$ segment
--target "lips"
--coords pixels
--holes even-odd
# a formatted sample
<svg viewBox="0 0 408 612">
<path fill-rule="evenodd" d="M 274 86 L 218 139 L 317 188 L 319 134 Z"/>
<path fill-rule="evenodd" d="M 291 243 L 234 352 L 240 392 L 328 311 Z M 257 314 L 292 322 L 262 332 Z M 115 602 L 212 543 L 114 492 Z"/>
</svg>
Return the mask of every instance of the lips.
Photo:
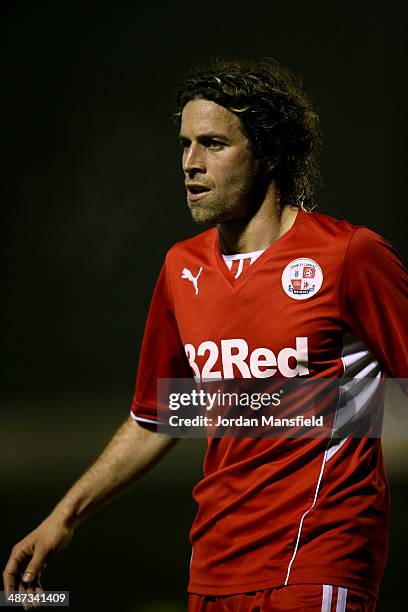
<svg viewBox="0 0 408 612">
<path fill-rule="evenodd" d="M 210 188 L 202 184 L 196 183 L 188 183 L 186 185 L 188 197 L 189 201 L 196 201 L 200 199 L 206 195 L 210 190 Z"/>
</svg>

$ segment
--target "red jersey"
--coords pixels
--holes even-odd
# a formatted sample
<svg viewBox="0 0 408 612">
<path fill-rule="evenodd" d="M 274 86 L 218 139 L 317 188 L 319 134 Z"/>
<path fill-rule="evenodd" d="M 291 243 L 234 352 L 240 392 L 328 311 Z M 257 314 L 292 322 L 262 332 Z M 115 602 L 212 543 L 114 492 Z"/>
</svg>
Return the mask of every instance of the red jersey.
<svg viewBox="0 0 408 612">
<path fill-rule="evenodd" d="M 156 422 L 156 384 L 158 378 L 224 377 L 347 378 L 370 376 L 379 381 L 387 377 L 408 378 L 408 276 L 394 248 L 375 232 L 319 213 L 304 213 L 300 209 L 293 225 L 235 279 L 221 255 L 217 227 L 174 245 L 168 252 L 153 294 L 143 342 L 131 415 L 142 424 Z M 192 491 L 199 508 L 191 529 L 192 554 L 189 592 L 216 595 L 241 593 L 290 584 L 311 583 L 339 585 L 377 596 L 387 555 L 389 496 L 380 439 L 348 436 L 338 440 L 294 438 L 209 438 L 202 479 Z M 370 400 L 382 418 L 383 391 L 380 385 Z"/>
</svg>

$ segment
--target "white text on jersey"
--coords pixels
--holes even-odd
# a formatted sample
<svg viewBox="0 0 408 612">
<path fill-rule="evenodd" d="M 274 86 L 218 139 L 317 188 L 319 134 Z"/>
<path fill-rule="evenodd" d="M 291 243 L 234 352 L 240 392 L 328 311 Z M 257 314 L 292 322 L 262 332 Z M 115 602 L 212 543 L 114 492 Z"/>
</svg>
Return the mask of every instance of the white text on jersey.
<svg viewBox="0 0 408 612">
<path fill-rule="evenodd" d="M 238 373 L 242 378 L 266 378 L 274 376 L 278 370 L 285 377 L 290 378 L 309 374 L 308 363 L 308 337 L 296 337 L 296 348 L 283 348 L 276 357 L 272 350 L 268 348 L 256 348 L 249 355 L 249 348 L 247 342 L 240 338 L 221 340 L 221 348 L 214 341 L 205 341 L 200 344 L 197 349 L 190 343 L 185 345 L 185 351 L 196 380 L 219 379 L 234 379 Z M 207 352 L 208 356 L 201 371 L 196 361 L 196 357 L 204 357 Z M 213 370 L 220 357 L 222 370 Z M 290 367 L 289 360 L 292 356 L 296 361 L 295 367 Z"/>
</svg>

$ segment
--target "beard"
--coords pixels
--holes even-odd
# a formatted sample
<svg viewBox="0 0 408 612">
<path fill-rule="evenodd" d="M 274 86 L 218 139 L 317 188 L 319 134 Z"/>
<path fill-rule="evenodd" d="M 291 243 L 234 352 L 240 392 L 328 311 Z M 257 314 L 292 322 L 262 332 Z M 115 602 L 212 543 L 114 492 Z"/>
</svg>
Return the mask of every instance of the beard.
<svg viewBox="0 0 408 612">
<path fill-rule="evenodd" d="M 234 211 L 234 206 L 229 205 L 228 199 L 221 202 L 210 193 L 203 198 L 203 201 L 192 202 L 188 199 L 188 204 L 193 220 L 198 224 L 207 224 L 214 225 L 230 219 L 233 214 L 239 211 Z"/>
<path fill-rule="evenodd" d="M 258 209 L 264 198 L 267 186 L 267 182 L 264 176 L 260 176 L 254 173 L 254 175 L 226 190 L 225 193 L 217 193 L 210 191 L 201 199 L 197 201 L 190 201 L 187 197 L 187 201 L 193 220 L 198 224 L 208 224 L 213 225 L 237 219 L 243 219 L 251 217 Z"/>
</svg>

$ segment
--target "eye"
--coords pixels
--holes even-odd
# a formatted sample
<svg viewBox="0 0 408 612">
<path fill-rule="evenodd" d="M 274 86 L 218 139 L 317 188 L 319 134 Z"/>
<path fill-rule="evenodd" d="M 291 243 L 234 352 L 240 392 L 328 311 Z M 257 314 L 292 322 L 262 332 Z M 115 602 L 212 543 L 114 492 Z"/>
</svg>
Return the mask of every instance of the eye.
<svg viewBox="0 0 408 612">
<path fill-rule="evenodd" d="M 209 139 L 203 143 L 205 147 L 212 149 L 220 149 L 224 147 L 224 143 L 220 141 L 212 139 Z"/>
</svg>

